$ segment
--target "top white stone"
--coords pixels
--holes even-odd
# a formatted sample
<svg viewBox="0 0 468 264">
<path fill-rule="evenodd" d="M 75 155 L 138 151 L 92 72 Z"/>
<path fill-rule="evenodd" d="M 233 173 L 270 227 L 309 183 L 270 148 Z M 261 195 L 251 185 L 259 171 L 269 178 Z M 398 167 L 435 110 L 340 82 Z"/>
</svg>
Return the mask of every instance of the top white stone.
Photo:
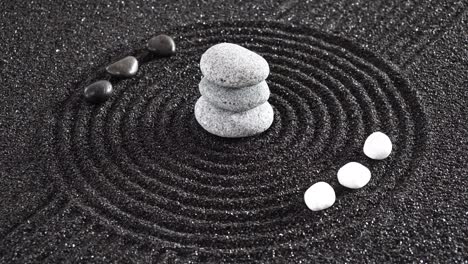
<svg viewBox="0 0 468 264">
<path fill-rule="evenodd" d="M 209 48 L 201 57 L 200 66 L 202 73 L 206 79 L 218 85 L 226 87 L 238 88 L 255 85 L 263 81 L 268 77 L 270 69 L 266 60 L 258 54 L 238 45 L 230 43 L 220 43 Z"/>
<path fill-rule="evenodd" d="M 333 205 L 336 199 L 335 191 L 328 183 L 324 182 L 317 182 L 307 189 L 304 195 L 304 199 L 305 203 L 309 209 L 313 211 L 317 211 L 322 210 L 328 208 Z"/>
<path fill-rule="evenodd" d="M 392 148 L 392 143 L 389 137 L 385 134 L 381 132 L 375 132 L 370 135 L 369 135 L 364 144 L 363 151 L 365 155 L 372 159 L 377 160 L 382 160 L 386 158 L 391 154 Z"/>
</svg>

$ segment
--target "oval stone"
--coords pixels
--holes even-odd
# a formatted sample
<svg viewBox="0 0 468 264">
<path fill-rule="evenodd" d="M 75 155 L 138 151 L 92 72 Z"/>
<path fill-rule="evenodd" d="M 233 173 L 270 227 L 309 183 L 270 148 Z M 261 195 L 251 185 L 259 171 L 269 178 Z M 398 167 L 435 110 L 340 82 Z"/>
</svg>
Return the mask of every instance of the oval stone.
<svg viewBox="0 0 468 264">
<path fill-rule="evenodd" d="M 138 69 L 138 61 L 135 57 L 131 56 L 128 56 L 118 61 L 113 63 L 106 67 L 106 71 L 110 74 L 115 76 L 126 77 L 131 77 L 135 75 L 137 73 Z"/>
<path fill-rule="evenodd" d="M 392 148 L 392 143 L 389 137 L 385 134 L 381 132 L 375 132 L 370 135 L 369 135 L 364 144 L 363 149 L 364 154 L 370 158 L 376 160 L 382 160 L 386 158 L 391 154 Z"/>
<path fill-rule="evenodd" d="M 211 104 L 202 95 L 195 104 L 195 117 L 197 121 L 204 129 L 210 133 L 221 137 L 234 138 L 246 137 L 261 133 L 267 130 L 273 122 L 274 113 L 271 105 L 267 102 L 257 107 L 247 111 L 241 112 L 234 112 L 221 109 Z"/>
<path fill-rule="evenodd" d="M 345 187 L 353 189 L 358 189 L 363 187 L 370 181 L 371 177 L 371 173 L 369 169 L 363 165 L 357 162 L 350 162 L 338 169 L 337 177 L 340 184 Z"/>
<path fill-rule="evenodd" d="M 218 85 L 228 87 L 243 87 L 255 85 L 266 79 L 270 71 L 267 61 L 258 54 L 238 45 L 230 43 L 220 43 L 209 48 L 201 57 L 200 66 L 202 73 L 208 80 Z"/>
<path fill-rule="evenodd" d="M 315 211 L 319 211 L 331 207 L 335 203 L 336 197 L 334 189 L 326 182 L 317 182 L 307 189 L 304 195 L 304 199 L 305 203 L 310 210 Z"/>
<path fill-rule="evenodd" d="M 212 104 L 223 109 L 235 112 L 240 112 L 249 110 L 261 105 L 267 101 L 270 95 L 270 91 L 266 81 L 263 81 L 257 85 L 236 89 L 229 88 L 217 85 L 209 81 L 204 77 L 199 84 L 199 89 L 202 96 Z"/>
<path fill-rule="evenodd" d="M 87 101 L 93 103 L 100 103 L 104 102 L 108 99 L 109 99 L 112 94 L 113 90 L 112 84 L 109 81 L 105 80 L 101 80 L 91 84 L 84 89 L 84 96 Z"/>
<path fill-rule="evenodd" d="M 152 38 L 148 41 L 147 46 L 148 50 L 149 50 L 159 56 L 170 56 L 175 54 L 176 52 L 176 46 L 174 41 L 170 36 L 163 34 L 158 35 Z"/>
</svg>

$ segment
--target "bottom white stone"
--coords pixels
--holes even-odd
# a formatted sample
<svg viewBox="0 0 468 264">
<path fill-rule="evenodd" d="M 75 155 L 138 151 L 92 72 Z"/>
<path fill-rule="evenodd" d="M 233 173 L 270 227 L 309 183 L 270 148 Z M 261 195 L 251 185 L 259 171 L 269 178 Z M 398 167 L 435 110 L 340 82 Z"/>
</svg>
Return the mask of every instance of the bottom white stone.
<svg viewBox="0 0 468 264">
<path fill-rule="evenodd" d="M 313 211 L 317 211 L 322 210 L 328 208 L 333 205 L 336 199 L 335 191 L 328 183 L 324 182 L 317 182 L 307 189 L 304 195 L 304 200 L 308 208 Z"/>
</svg>

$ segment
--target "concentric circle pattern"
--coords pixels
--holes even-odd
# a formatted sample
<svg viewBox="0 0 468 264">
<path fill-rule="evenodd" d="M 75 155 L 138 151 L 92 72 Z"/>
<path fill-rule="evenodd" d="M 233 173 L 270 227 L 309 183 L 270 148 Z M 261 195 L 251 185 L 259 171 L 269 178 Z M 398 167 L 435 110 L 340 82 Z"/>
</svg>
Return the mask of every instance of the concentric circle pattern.
<svg viewBox="0 0 468 264">
<path fill-rule="evenodd" d="M 153 61 L 142 66 L 137 77 L 118 83 L 114 97 L 102 106 L 91 106 L 82 99 L 80 87 L 63 104 L 57 118 L 55 140 L 58 160 L 63 171 L 62 180 L 65 187 L 83 207 L 129 233 L 159 242 L 166 246 L 204 249 L 207 253 L 252 254 L 258 252 L 306 245 L 309 240 L 326 236 L 328 231 L 321 226 L 322 222 L 333 223 L 336 228 L 359 224 L 359 219 L 370 215 L 375 207 L 411 174 L 425 146 L 425 116 L 415 93 L 394 66 L 348 40 L 304 27 L 295 27 L 275 22 L 216 22 L 182 26 L 173 30 L 179 52 L 176 56 Z M 240 139 L 223 139 L 209 134 L 198 125 L 193 114 L 194 103 L 199 96 L 197 86 L 201 78 L 198 62 L 201 55 L 210 46 L 222 42 L 233 42 L 244 46 L 262 55 L 270 63 L 271 73 L 267 81 L 272 92 L 270 102 L 275 110 L 275 119 L 271 128 L 259 136 Z M 324 213 L 309 211 L 302 201 L 304 191 L 316 181 L 326 181 L 337 187 L 336 170 L 347 161 L 360 161 L 371 169 L 374 177 L 366 188 L 353 192 L 338 190 L 338 202 Z M 367 161 L 362 153 L 362 145 L 367 135 L 379 129 L 390 135 L 395 146 L 391 158 L 381 162 Z M 356 203 L 366 207 L 365 211 L 352 210 Z"/>
</svg>

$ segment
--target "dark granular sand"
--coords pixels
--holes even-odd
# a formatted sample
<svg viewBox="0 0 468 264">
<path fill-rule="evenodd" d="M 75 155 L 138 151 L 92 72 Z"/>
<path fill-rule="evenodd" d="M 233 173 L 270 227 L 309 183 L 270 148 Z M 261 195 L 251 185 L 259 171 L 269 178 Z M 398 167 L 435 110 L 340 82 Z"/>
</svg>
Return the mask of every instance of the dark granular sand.
<svg viewBox="0 0 468 264">
<path fill-rule="evenodd" d="M 218 5 L 209 2 L 159 3 L 98 2 L 79 3 L 73 2 L 58 4 L 1 3 L 0 57 L 2 105 L 0 160 L 2 182 L 0 196 L 0 259 L 1 263 L 108 262 L 203 263 L 236 262 L 462 262 L 468 259 L 468 211 L 465 155 L 468 151 L 467 89 L 468 55 L 466 48 L 466 2 L 368 2 L 328 1 L 306 4 L 297 1 Z M 240 139 L 223 139 L 210 135 L 197 124 L 193 112 L 201 76 L 198 63 L 201 55 L 209 46 L 221 42 L 235 42 L 261 54 L 270 64 L 271 74 L 267 80 L 272 93 L 270 101 L 276 112 L 272 128 L 259 136 Z M 143 65 L 134 79 L 113 80 L 115 95 L 100 107 L 84 102 L 82 91 L 108 63 L 138 52 L 150 37 L 162 32 L 174 36 L 178 50 L 176 56 L 150 61 Z M 374 177 L 364 189 L 352 191 L 339 187 L 335 172 L 348 161 L 358 161 L 369 167 Z M 327 181 L 337 190 L 337 202 L 329 209 L 319 212 L 309 211 L 302 200 L 304 191 L 316 181 Z M 367 135 L 378 129 L 390 136 L 395 146 L 392 155 L 384 161 L 371 161 L 362 154 L 362 145 Z"/>
</svg>

